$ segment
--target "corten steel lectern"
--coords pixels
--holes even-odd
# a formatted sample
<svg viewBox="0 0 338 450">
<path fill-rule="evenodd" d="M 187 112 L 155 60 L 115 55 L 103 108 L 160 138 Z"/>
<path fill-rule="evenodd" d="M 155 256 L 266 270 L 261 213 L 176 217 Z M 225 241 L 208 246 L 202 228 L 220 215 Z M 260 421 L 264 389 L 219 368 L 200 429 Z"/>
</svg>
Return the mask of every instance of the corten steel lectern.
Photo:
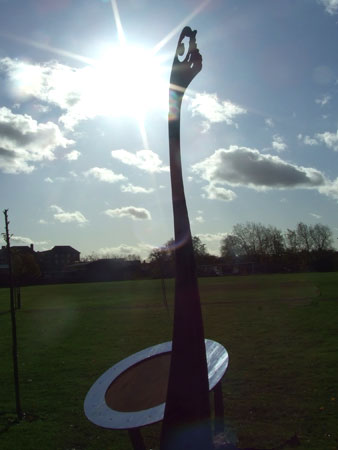
<svg viewBox="0 0 338 450">
<path fill-rule="evenodd" d="M 146 349 L 127 358 L 114 366 L 102 375 L 94 384 L 86 396 L 84 408 L 88 419 L 102 427 L 116 429 L 128 429 L 135 450 L 145 450 L 139 428 L 148 424 L 163 420 L 160 446 L 161 450 L 213 450 L 212 424 L 209 397 L 209 390 L 213 389 L 215 396 L 215 418 L 219 420 L 215 430 L 222 431 L 223 413 L 223 402 L 221 386 L 221 379 L 228 365 L 228 355 L 223 346 L 213 341 L 204 339 L 203 323 L 190 226 L 185 197 L 182 173 L 180 147 L 180 116 L 183 97 L 186 89 L 202 67 L 202 59 L 196 44 L 196 31 L 192 31 L 190 27 L 185 27 L 180 35 L 171 71 L 169 95 L 169 134 L 170 168 L 175 236 L 175 262 L 176 266 L 173 341 Z M 185 46 L 184 39 L 189 39 L 189 45 Z"/>
</svg>

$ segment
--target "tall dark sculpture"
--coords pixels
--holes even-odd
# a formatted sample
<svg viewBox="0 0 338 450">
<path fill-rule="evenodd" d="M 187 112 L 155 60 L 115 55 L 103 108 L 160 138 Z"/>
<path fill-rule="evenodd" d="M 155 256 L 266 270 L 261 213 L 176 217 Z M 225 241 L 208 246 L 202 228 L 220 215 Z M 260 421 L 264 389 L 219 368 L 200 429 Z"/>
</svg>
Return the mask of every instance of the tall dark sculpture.
<svg viewBox="0 0 338 450">
<path fill-rule="evenodd" d="M 176 277 L 175 294 L 175 309 L 174 316 L 172 356 L 164 417 L 161 438 L 161 450 L 208 450 L 212 448 L 212 436 L 211 429 L 207 363 L 206 357 L 202 316 L 190 226 L 185 197 L 182 173 L 180 149 L 180 116 L 182 100 L 186 89 L 202 67 L 202 58 L 196 45 L 196 31 L 192 31 L 190 27 L 185 27 L 180 35 L 172 67 L 169 96 L 169 137 L 171 181 L 175 236 Z M 180 62 L 185 53 L 184 38 L 189 38 L 189 46 L 184 59 Z"/>
</svg>

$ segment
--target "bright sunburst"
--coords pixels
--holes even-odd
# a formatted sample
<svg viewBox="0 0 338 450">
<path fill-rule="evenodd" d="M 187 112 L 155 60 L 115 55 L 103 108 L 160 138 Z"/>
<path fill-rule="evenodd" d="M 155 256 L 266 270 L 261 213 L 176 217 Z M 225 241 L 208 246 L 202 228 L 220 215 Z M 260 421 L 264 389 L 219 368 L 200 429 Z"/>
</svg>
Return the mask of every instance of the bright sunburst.
<svg viewBox="0 0 338 450">
<path fill-rule="evenodd" d="M 126 45 L 111 48 L 105 51 L 102 55 L 91 67 L 90 73 L 92 90 L 94 96 L 91 100 L 96 108 L 108 115 L 126 115 L 133 116 L 138 118 L 153 108 L 167 105 L 163 102 L 167 100 L 167 82 L 164 77 L 164 69 L 159 58 L 150 51 L 144 48 Z"/>
</svg>

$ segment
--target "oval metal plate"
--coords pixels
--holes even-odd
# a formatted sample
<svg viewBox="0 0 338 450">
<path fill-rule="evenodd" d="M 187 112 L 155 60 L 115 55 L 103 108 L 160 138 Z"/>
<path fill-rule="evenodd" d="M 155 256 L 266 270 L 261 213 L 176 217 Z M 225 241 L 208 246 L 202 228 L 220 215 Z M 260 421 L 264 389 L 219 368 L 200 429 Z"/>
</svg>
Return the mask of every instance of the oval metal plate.
<svg viewBox="0 0 338 450">
<path fill-rule="evenodd" d="M 87 393 L 84 403 L 84 411 L 87 418 L 92 422 L 100 427 L 112 429 L 128 429 L 141 427 L 161 421 L 163 419 L 165 404 L 164 402 L 152 408 L 139 411 L 129 412 L 123 412 L 112 409 L 106 404 L 105 397 L 107 390 L 115 379 L 125 371 L 135 365 L 148 358 L 151 358 L 157 355 L 171 352 L 172 348 L 172 342 L 171 341 L 153 346 L 136 353 L 122 360 L 110 368 L 100 376 Z M 213 389 L 223 376 L 228 366 L 228 354 L 225 348 L 220 344 L 207 338 L 205 341 L 208 368 L 209 390 Z"/>
</svg>

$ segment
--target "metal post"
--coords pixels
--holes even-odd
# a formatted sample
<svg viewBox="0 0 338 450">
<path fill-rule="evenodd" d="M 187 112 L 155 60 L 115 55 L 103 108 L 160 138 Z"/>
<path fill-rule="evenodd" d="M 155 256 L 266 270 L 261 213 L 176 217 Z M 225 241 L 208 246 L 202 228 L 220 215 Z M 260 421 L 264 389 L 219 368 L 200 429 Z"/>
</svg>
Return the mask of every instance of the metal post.
<svg viewBox="0 0 338 450">
<path fill-rule="evenodd" d="M 214 399 L 215 421 L 215 435 L 222 433 L 224 433 L 224 409 L 223 400 L 222 387 L 221 380 L 220 380 L 213 390 L 214 395 Z"/>
<path fill-rule="evenodd" d="M 130 439 L 132 443 L 133 447 L 134 450 L 146 450 L 142 436 L 139 428 L 135 428 L 133 429 L 129 429 L 128 432 Z"/>
<path fill-rule="evenodd" d="M 21 309 L 21 289 L 20 284 L 17 288 L 17 309 Z"/>
</svg>

